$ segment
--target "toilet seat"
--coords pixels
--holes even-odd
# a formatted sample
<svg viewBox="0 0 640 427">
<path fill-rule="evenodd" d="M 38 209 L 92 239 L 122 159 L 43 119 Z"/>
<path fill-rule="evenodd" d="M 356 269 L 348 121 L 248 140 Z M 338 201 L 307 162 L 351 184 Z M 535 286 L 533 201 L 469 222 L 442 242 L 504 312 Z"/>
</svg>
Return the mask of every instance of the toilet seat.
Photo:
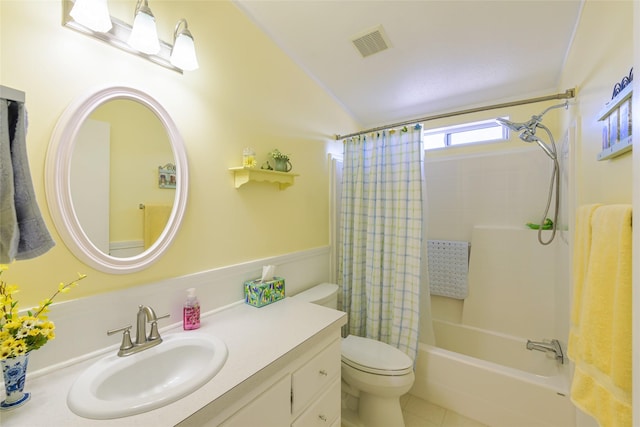
<svg viewBox="0 0 640 427">
<path fill-rule="evenodd" d="M 395 376 L 400 376 L 409 374 L 413 372 L 413 362 L 410 357 L 398 349 L 390 345 L 371 339 L 360 337 L 354 335 L 350 335 L 343 339 L 341 344 L 342 358 L 342 362 L 358 370 L 376 375 Z"/>
</svg>

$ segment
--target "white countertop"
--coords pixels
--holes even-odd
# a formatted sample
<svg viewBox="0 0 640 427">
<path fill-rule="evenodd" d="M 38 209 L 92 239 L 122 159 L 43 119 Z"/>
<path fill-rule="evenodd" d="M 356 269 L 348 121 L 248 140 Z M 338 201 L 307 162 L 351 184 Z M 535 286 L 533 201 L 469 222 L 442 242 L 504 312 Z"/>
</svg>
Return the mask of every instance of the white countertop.
<svg viewBox="0 0 640 427">
<path fill-rule="evenodd" d="M 107 420 L 95 420 L 79 417 L 69 410 L 66 403 L 67 394 L 75 379 L 88 367 L 104 355 L 31 379 L 27 376 L 25 391 L 32 393 L 31 400 L 23 406 L 10 411 L 0 411 L 0 423 L 3 427 L 44 426 L 50 427 L 89 426 L 174 426 L 205 406 L 222 396 L 317 334 L 330 328 L 338 328 L 346 323 L 346 313 L 290 298 L 285 299 L 261 308 L 257 308 L 244 304 L 239 304 L 201 319 L 201 327 L 197 332 L 215 335 L 224 341 L 228 349 L 228 358 L 221 371 L 203 386 L 184 398 L 158 409 L 134 416 Z M 164 335 L 174 333 L 190 333 L 177 328 L 169 331 L 162 331 Z"/>
</svg>

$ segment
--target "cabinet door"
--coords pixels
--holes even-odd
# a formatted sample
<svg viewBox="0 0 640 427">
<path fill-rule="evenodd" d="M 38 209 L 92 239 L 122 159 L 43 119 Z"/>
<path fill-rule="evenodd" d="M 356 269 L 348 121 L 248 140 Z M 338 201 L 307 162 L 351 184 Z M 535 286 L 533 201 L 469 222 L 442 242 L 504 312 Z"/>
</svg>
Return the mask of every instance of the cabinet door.
<svg viewBox="0 0 640 427">
<path fill-rule="evenodd" d="M 289 424 L 291 415 L 290 409 L 291 389 L 291 380 L 290 375 L 286 375 L 266 391 L 236 413 L 222 423 L 220 427 L 246 427 L 250 426 L 271 427 L 281 427 Z"/>
<path fill-rule="evenodd" d="M 310 402 L 336 378 L 340 378 L 341 368 L 341 354 L 340 339 L 337 339 L 328 346 L 292 375 L 293 403 L 292 413 L 295 415 L 305 408 Z"/>
<path fill-rule="evenodd" d="M 331 426 L 340 418 L 341 402 L 341 383 L 339 378 L 336 378 L 323 394 L 298 417 L 292 425 L 292 427 L 327 427 Z"/>
</svg>

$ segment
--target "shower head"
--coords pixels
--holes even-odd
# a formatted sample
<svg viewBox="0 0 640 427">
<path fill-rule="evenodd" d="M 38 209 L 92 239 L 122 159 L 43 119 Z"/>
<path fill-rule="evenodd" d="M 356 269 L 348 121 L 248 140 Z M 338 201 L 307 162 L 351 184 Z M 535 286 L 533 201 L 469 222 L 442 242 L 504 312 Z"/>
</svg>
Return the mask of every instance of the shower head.
<svg viewBox="0 0 640 427">
<path fill-rule="evenodd" d="M 519 132 L 527 128 L 527 123 L 517 123 L 501 118 L 496 118 L 495 120 L 501 125 L 506 127 L 515 132 Z"/>
<path fill-rule="evenodd" d="M 533 115 L 529 121 L 521 123 L 514 122 L 501 118 L 496 118 L 497 122 L 515 132 L 520 132 L 519 136 L 523 141 L 531 143 L 532 142 L 536 142 L 545 152 L 549 157 L 555 160 L 556 158 L 555 150 L 550 148 L 539 138 L 535 135 L 537 128 L 543 128 L 549 135 L 551 137 L 550 131 L 545 126 L 541 124 L 542 118 L 547 112 L 553 109 L 564 107 L 564 108 L 568 108 L 568 100 L 563 103 L 551 106 L 546 109 L 538 115 Z"/>
<path fill-rule="evenodd" d="M 532 134 L 535 134 L 536 128 L 541 124 L 542 118 L 546 113 L 552 109 L 564 107 L 564 108 L 568 108 L 568 101 L 564 102 L 564 103 L 551 106 L 546 109 L 538 115 L 533 115 L 530 120 L 526 122 L 520 123 L 513 122 L 502 118 L 497 118 L 495 119 L 497 122 L 515 132 L 520 132 L 525 130 Z"/>
</svg>

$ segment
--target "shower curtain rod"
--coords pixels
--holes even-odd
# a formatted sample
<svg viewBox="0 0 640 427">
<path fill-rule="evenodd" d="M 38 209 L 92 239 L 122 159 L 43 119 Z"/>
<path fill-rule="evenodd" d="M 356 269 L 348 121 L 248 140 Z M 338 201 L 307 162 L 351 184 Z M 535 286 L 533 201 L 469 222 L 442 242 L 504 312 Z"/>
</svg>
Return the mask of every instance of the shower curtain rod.
<svg viewBox="0 0 640 427">
<path fill-rule="evenodd" d="M 379 131 L 392 128 L 409 125 L 444 118 L 467 114 L 489 110 L 509 107 L 552 100 L 567 99 L 575 98 L 575 88 L 571 88 L 562 93 L 527 99 L 480 107 L 439 114 L 392 124 L 369 129 L 345 135 L 336 134 L 335 139 L 339 140 L 361 135 L 366 133 Z"/>
<path fill-rule="evenodd" d="M 0 85 L 0 98 L 10 101 L 14 101 L 22 103 L 26 102 L 25 101 L 25 93 L 23 92 L 6 86 Z"/>
</svg>

